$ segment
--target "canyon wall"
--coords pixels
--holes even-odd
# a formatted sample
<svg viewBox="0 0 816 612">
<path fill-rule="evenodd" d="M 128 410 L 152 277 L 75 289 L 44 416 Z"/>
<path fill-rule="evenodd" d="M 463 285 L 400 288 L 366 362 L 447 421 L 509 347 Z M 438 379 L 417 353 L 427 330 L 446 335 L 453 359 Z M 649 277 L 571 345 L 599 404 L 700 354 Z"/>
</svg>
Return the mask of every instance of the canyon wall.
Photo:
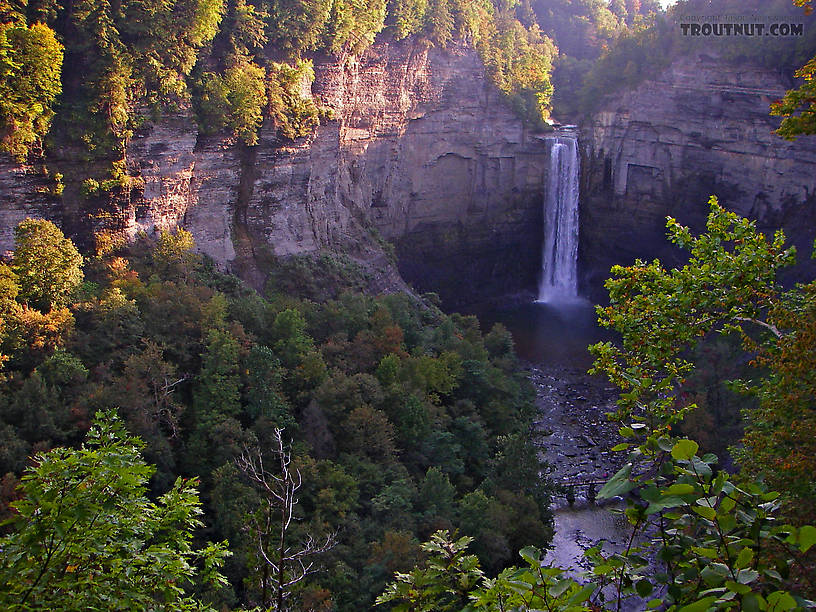
<svg viewBox="0 0 816 612">
<path fill-rule="evenodd" d="M 226 137 L 201 135 L 189 112 L 146 121 L 128 143 L 127 166 L 135 187 L 125 197 L 82 196 L 83 163 L 59 151 L 47 162 L 68 178 L 64 195 L 43 208 L 40 197 L 26 209 L 33 215 L 57 218 L 78 240 L 88 242 L 91 230 L 106 223 L 129 236 L 182 226 L 192 231 L 199 249 L 261 290 L 265 282 L 264 265 L 271 258 L 321 250 L 342 251 L 364 265 L 370 273 L 373 292 L 405 288 L 385 253 L 383 238 L 395 244 L 401 275 L 422 291 L 438 291 L 448 306 L 534 287 L 540 262 L 541 204 L 546 183 L 547 147 L 534 135 L 529 133 L 486 78 L 483 65 L 473 50 L 455 46 L 444 51 L 406 42 L 377 44 L 358 58 L 315 58 L 311 95 L 330 115 L 310 137 L 281 143 L 270 120 L 261 127 L 259 145 L 247 148 Z M 0 249 L 12 248 L 11 229 L 25 211 L 20 207 L 35 190 L 19 181 L 22 170 L 11 164 L 0 168 L 0 225 Z"/>
<path fill-rule="evenodd" d="M 704 227 L 709 195 L 716 195 L 727 208 L 754 219 L 764 231 L 782 227 L 799 249 L 798 276 L 814 275 L 809 257 L 816 232 L 816 137 L 802 137 L 791 144 L 772 133 L 780 119 L 768 116 L 769 104 L 793 84 L 784 75 L 754 66 L 737 66 L 708 55 L 701 54 L 678 59 L 657 78 L 643 82 L 637 89 L 612 95 L 582 128 L 582 181 L 580 262 L 583 292 L 598 300 L 605 296 L 601 285 L 613 263 L 630 264 L 636 258 L 660 258 L 666 265 L 682 262 L 682 253 L 668 245 L 665 236 L 665 216 L 670 215 L 698 230 Z"/>
</svg>

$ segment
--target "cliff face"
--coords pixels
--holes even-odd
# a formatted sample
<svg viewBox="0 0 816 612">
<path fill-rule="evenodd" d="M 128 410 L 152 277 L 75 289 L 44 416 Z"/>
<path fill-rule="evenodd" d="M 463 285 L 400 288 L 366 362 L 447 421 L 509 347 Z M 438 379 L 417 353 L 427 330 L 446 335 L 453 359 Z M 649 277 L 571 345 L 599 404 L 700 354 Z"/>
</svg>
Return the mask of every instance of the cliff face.
<svg viewBox="0 0 816 612">
<path fill-rule="evenodd" d="M 596 298 L 602 298 L 601 283 L 614 263 L 630 264 L 635 258 L 659 257 L 666 265 L 680 262 L 680 252 L 666 245 L 665 218 L 668 214 L 698 230 L 704 226 L 708 196 L 714 194 L 730 209 L 756 220 L 765 231 L 781 227 L 799 248 L 799 258 L 806 267 L 816 229 L 816 139 L 806 136 L 790 144 L 772 133 L 780 121 L 768 115 L 769 104 L 792 85 L 780 74 L 753 66 L 737 67 L 703 55 L 679 59 L 657 78 L 643 83 L 637 89 L 613 96 L 582 130 L 581 268 L 584 291 Z"/>
<path fill-rule="evenodd" d="M 260 288 L 265 282 L 264 263 L 270 257 L 339 248 L 371 268 L 374 291 L 402 287 L 398 274 L 389 266 L 376 235 L 395 243 L 402 275 L 422 291 L 439 291 L 448 305 L 535 286 L 540 259 L 541 203 L 546 182 L 547 150 L 543 143 L 528 133 L 485 78 L 483 66 L 474 52 L 463 47 L 442 51 L 403 44 L 378 44 L 356 60 L 316 59 L 312 92 L 317 102 L 332 111 L 334 119 L 321 125 L 313 136 L 293 142 L 278 143 L 273 125 L 262 126 L 259 145 L 247 149 L 222 138 L 200 136 L 190 116 L 177 116 L 146 124 L 131 140 L 127 154 L 130 173 L 140 178 L 141 187 L 119 208 L 120 225 L 128 235 L 182 225 L 192 232 L 200 249 Z"/>
</svg>

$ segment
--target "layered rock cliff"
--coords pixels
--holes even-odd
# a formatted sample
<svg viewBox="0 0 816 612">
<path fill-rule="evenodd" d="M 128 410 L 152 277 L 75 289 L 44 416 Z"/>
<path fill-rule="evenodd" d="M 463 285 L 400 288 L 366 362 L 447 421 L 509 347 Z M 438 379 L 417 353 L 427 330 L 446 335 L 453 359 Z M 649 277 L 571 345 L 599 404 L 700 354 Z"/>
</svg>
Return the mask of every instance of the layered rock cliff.
<svg viewBox="0 0 816 612">
<path fill-rule="evenodd" d="M 678 59 L 657 78 L 643 83 L 637 89 L 612 96 L 582 129 L 581 269 L 584 292 L 599 300 L 604 296 L 600 286 L 613 263 L 629 264 L 636 258 L 660 257 L 667 264 L 680 263 L 682 254 L 668 245 L 665 236 L 665 216 L 670 215 L 698 230 L 704 226 L 708 197 L 713 194 L 728 208 L 756 220 L 765 231 L 783 227 L 799 248 L 799 259 L 807 266 L 816 227 L 816 137 L 803 137 L 791 144 L 772 133 L 780 121 L 768 115 L 769 104 L 793 84 L 784 75 L 754 66 L 737 66 L 703 54 Z M 813 272 L 799 269 L 800 275 Z"/>
<path fill-rule="evenodd" d="M 335 117 L 323 123 L 311 137 L 292 142 L 280 142 L 270 121 L 261 128 L 259 145 L 247 148 L 226 138 L 201 135 L 189 113 L 146 122 L 130 141 L 127 151 L 128 172 L 137 179 L 128 197 L 83 199 L 78 185 L 68 183 L 62 200 L 23 211 L 20 204 L 34 189 L 19 182 L 14 164 L 0 169 L 0 187 L 7 202 L 0 206 L 2 248 L 11 248 L 9 228 L 25 213 L 60 219 L 81 238 L 76 219 L 114 217 L 116 228 L 128 235 L 182 226 L 192 231 L 199 249 L 261 289 L 265 282 L 264 264 L 271 258 L 326 249 L 343 251 L 369 267 L 373 291 L 402 288 L 400 277 L 388 264 L 381 239 L 394 242 L 402 275 L 422 291 L 438 291 L 449 305 L 535 286 L 540 259 L 541 203 L 546 182 L 547 148 L 528 132 L 484 76 L 484 68 L 474 51 L 460 46 L 444 51 L 408 43 L 375 44 L 361 58 L 316 58 L 312 96 Z M 78 163 L 64 156 L 48 161 L 67 175 L 82 176 Z M 85 223 L 86 235 L 94 223 Z"/>
</svg>

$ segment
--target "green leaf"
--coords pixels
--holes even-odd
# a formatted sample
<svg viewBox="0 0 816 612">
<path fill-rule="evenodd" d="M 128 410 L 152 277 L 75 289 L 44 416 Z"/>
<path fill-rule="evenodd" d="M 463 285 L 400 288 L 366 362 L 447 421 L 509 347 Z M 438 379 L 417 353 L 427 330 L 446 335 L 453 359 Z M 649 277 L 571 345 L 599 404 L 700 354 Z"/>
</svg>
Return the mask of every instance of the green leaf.
<svg viewBox="0 0 816 612">
<path fill-rule="evenodd" d="M 674 495 L 683 495 L 692 493 L 695 491 L 695 487 L 692 484 L 678 483 L 670 486 L 666 491 L 667 494 Z"/>
<path fill-rule="evenodd" d="M 569 579 L 563 579 L 556 582 L 556 584 L 549 588 L 549 594 L 554 597 L 557 598 L 564 594 L 569 588 L 571 586 L 576 583 Z"/>
<path fill-rule="evenodd" d="M 803 553 L 807 552 L 816 542 L 816 527 L 807 525 L 799 529 L 798 540 L 800 551 Z"/>
<path fill-rule="evenodd" d="M 633 467 L 631 463 L 628 463 L 622 468 L 605 484 L 597 495 L 598 499 L 606 499 L 627 493 L 635 487 L 635 484 L 628 479 Z"/>
<path fill-rule="evenodd" d="M 649 504 L 645 514 L 651 515 L 667 508 L 672 508 L 686 505 L 686 502 L 682 498 L 674 496 L 669 496 Z"/>
<path fill-rule="evenodd" d="M 767 604 L 760 594 L 749 593 L 744 596 L 742 600 L 742 612 L 758 612 L 767 608 Z"/>
<path fill-rule="evenodd" d="M 658 447 L 662 450 L 667 452 L 671 450 L 673 446 L 673 439 L 665 437 L 658 438 Z"/>
<path fill-rule="evenodd" d="M 735 562 L 735 567 L 739 569 L 747 567 L 751 562 L 753 560 L 754 554 L 753 550 L 749 548 L 744 548 L 739 554 Z"/>
<path fill-rule="evenodd" d="M 697 601 L 693 603 L 680 608 L 679 612 L 704 612 L 708 610 L 711 605 L 717 600 L 717 597 L 711 596 Z"/>
<path fill-rule="evenodd" d="M 686 460 L 690 460 L 696 453 L 699 447 L 697 443 L 691 440 L 683 439 L 675 443 L 671 451 L 671 454 L 673 458 L 679 461 Z"/>
<path fill-rule="evenodd" d="M 725 512 L 727 513 L 734 509 L 736 503 L 733 499 L 729 497 L 724 497 L 720 503 L 719 510 L 721 512 Z"/>
<path fill-rule="evenodd" d="M 714 509 L 707 506 L 694 506 L 692 509 L 695 513 L 709 520 L 714 520 L 716 516 L 716 512 Z"/>
<path fill-rule="evenodd" d="M 519 555 L 526 561 L 532 565 L 536 565 L 536 566 L 540 564 L 541 552 L 540 550 L 531 546 L 523 548 L 519 551 Z"/>
<path fill-rule="evenodd" d="M 700 573 L 700 575 L 706 583 L 708 585 L 714 587 L 722 584 L 729 575 L 729 571 L 728 567 L 721 563 L 710 563 L 704 567 Z"/>
<path fill-rule="evenodd" d="M 636 591 L 640 597 L 645 598 L 650 595 L 653 590 L 653 586 L 650 581 L 644 578 L 636 583 Z"/>
<path fill-rule="evenodd" d="M 567 604 L 571 605 L 585 602 L 591 597 L 597 587 L 593 584 L 590 584 L 585 586 L 575 593 L 568 599 Z"/>
<path fill-rule="evenodd" d="M 716 549 L 711 548 L 699 547 L 692 547 L 692 551 L 697 554 L 704 557 L 711 559 L 716 559 L 718 555 Z"/>
<path fill-rule="evenodd" d="M 626 450 L 632 445 L 628 443 L 622 443 L 612 447 L 611 451 L 616 452 Z"/>
<path fill-rule="evenodd" d="M 797 603 L 789 593 L 782 591 L 778 591 L 771 594 L 767 597 L 768 607 L 776 612 L 776 611 L 789 610 L 793 610 L 797 608 Z"/>
<path fill-rule="evenodd" d="M 752 569 L 743 569 L 738 572 L 737 577 L 737 581 L 741 584 L 747 585 L 751 583 L 756 580 L 759 576 L 758 572 Z"/>
</svg>

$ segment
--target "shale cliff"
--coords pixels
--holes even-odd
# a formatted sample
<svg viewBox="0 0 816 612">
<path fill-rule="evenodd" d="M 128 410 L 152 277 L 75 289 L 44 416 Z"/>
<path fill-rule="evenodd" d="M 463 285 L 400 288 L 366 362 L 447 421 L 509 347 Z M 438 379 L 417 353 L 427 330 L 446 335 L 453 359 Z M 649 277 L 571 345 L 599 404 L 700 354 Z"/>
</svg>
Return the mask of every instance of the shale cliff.
<svg viewBox="0 0 816 612">
<path fill-rule="evenodd" d="M 582 130 L 581 263 L 583 290 L 596 299 L 602 299 L 601 283 L 614 263 L 629 264 L 636 258 L 660 257 L 666 264 L 678 264 L 682 253 L 666 245 L 665 218 L 668 214 L 699 230 L 704 225 L 708 197 L 713 194 L 728 208 L 756 220 L 765 231 L 781 227 L 799 248 L 799 259 L 806 268 L 816 230 L 816 137 L 803 137 L 791 144 L 772 133 L 780 119 L 768 116 L 769 104 L 793 84 L 784 75 L 751 65 L 740 66 L 727 63 L 715 57 L 702 54 L 678 59 L 658 77 L 643 83 L 636 89 L 609 97 Z M 799 274 L 813 273 L 800 267 Z"/>
<path fill-rule="evenodd" d="M 265 282 L 264 265 L 271 258 L 326 249 L 345 252 L 371 270 L 373 291 L 400 288 L 403 283 L 385 257 L 382 238 L 395 243 L 401 275 L 422 291 L 438 291 L 449 305 L 535 286 L 540 261 L 541 203 L 546 183 L 547 151 L 545 144 L 528 132 L 484 76 L 484 68 L 474 51 L 460 46 L 441 51 L 406 42 L 377 44 L 358 58 L 317 58 L 311 94 L 333 119 L 324 121 L 311 137 L 281 143 L 270 121 L 261 128 L 259 145 L 247 148 L 225 138 L 200 135 L 191 114 L 181 114 L 146 122 L 130 141 L 127 151 L 128 173 L 135 178 L 133 191 L 123 196 L 90 202 L 69 182 L 62 197 L 48 196 L 48 179 L 8 163 L 0 169 L 2 248 L 12 248 L 12 226 L 26 214 L 54 218 L 80 238 L 100 223 L 111 225 L 130 236 L 181 225 L 192 231 L 199 249 L 261 289 Z M 79 164 L 58 155 L 48 163 L 70 176 Z"/>
</svg>

